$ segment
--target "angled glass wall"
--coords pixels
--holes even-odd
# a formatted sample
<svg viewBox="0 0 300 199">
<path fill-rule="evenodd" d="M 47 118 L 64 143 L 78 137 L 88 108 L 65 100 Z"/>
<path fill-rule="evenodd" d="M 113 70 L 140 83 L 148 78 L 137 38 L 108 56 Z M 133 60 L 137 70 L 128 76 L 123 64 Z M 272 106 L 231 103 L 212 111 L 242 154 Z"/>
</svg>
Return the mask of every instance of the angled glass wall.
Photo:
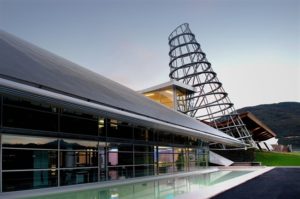
<svg viewBox="0 0 300 199">
<path fill-rule="evenodd" d="M 0 107 L 1 111 L 0 118 L 1 125 L 0 146 L 2 165 L 0 173 L 1 192 L 80 184 L 147 176 L 195 170 L 207 166 L 207 144 L 198 139 L 155 129 L 106 117 L 85 112 L 79 109 L 58 106 L 44 101 L 38 102 L 34 100 L 8 95 L 1 95 Z"/>
<path fill-rule="evenodd" d="M 147 97 L 148 97 L 154 101 L 158 102 L 159 103 L 164 105 L 169 108 L 174 109 L 174 104 L 175 106 L 174 99 L 174 91 L 172 86 L 169 86 L 169 87 L 158 90 L 153 91 L 149 92 L 143 94 Z"/>
</svg>

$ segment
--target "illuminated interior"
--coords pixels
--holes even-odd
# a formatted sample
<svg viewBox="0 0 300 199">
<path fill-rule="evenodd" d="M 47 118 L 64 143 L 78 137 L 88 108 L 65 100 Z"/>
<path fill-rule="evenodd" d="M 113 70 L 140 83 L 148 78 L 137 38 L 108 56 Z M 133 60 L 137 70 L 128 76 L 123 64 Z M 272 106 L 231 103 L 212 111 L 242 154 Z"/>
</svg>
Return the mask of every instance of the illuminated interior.
<svg viewBox="0 0 300 199">
<path fill-rule="evenodd" d="M 166 88 L 165 88 L 158 90 L 145 93 L 143 94 L 147 97 L 159 103 L 164 105 L 169 108 L 174 109 L 174 94 L 173 89 L 172 87 L 168 87 Z"/>
<path fill-rule="evenodd" d="M 188 108 L 188 104 L 186 102 L 186 97 L 194 93 L 191 90 L 183 87 L 172 84 L 168 86 L 156 88 L 152 90 L 151 89 L 146 91 L 147 92 L 142 92 L 145 96 L 153 100 L 154 101 L 159 103 L 169 108 L 180 111 L 180 112 L 184 112 L 189 109 Z"/>
</svg>

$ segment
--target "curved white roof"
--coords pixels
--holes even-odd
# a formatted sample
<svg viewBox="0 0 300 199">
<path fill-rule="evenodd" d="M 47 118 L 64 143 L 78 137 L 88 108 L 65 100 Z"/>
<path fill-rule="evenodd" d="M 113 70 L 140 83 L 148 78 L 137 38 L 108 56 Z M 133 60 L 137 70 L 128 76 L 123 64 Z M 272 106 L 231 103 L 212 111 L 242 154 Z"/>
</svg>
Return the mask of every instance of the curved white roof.
<svg viewBox="0 0 300 199">
<path fill-rule="evenodd" d="M 199 137 L 203 137 L 207 140 L 222 142 L 227 144 L 236 145 L 241 145 L 241 142 L 234 138 L 205 124 L 198 121 L 185 115 L 169 109 L 120 84 L 78 65 L 29 43 L 1 30 L 0 33 L 0 77 L 2 80 L 0 83 L 3 86 L 15 87 L 19 89 L 23 89 L 32 92 L 38 92 L 42 95 L 56 94 L 52 98 L 65 96 L 66 100 L 72 99 L 83 102 L 85 106 L 94 105 L 98 105 L 99 110 L 107 107 L 110 111 L 115 110 L 122 114 L 129 113 L 131 118 L 135 115 L 146 122 L 150 122 L 168 126 L 172 125 L 179 132 L 183 134 L 187 134 L 191 133 Z"/>
</svg>

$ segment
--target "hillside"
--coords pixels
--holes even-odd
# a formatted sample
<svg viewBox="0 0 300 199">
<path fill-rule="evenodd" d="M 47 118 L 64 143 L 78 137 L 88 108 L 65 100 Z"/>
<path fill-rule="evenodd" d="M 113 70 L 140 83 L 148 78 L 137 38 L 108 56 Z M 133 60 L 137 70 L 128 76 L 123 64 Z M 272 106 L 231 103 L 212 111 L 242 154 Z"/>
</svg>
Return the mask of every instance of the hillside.
<svg viewBox="0 0 300 199">
<path fill-rule="evenodd" d="M 292 144 L 294 148 L 300 148 L 300 103 L 296 102 L 280 102 L 282 103 L 270 104 L 265 104 L 251 107 L 247 107 L 237 110 L 240 113 L 248 111 L 252 112 L 255 116 L 265 123 L 268 126 L 277 134 L 277 138 L 279 138 L 279 143 L 284 144 Z"/>
<path fill-rule="evenodd" d="M 269 152 L 256 151 L 255 154 L 255 161 L 260 162 L 263 164 L 261 165 L 270 166 L 300 166 L 300 153 L 298 152 L 289 153 Z"/>
</svg>

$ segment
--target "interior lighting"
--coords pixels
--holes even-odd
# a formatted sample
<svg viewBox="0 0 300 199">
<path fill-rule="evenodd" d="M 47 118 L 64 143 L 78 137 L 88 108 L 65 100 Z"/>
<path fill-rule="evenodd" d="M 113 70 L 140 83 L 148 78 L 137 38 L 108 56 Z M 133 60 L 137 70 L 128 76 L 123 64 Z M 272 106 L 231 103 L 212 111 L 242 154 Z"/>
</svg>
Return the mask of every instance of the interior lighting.
<svg viewBox="0 0 300 199">
<path fill-rule="evenodd" d="M 165 90 L 165 92 L 169 94 L 173 94 L 173 92 L 169 90 Z"/>
<path fill-rule="evenodd" d="M 150 97 L 150 96 L 154 96 L 154 93 L 148 93 L 146 94 L 145 95 L 145 96 Z"/>
</svg>

